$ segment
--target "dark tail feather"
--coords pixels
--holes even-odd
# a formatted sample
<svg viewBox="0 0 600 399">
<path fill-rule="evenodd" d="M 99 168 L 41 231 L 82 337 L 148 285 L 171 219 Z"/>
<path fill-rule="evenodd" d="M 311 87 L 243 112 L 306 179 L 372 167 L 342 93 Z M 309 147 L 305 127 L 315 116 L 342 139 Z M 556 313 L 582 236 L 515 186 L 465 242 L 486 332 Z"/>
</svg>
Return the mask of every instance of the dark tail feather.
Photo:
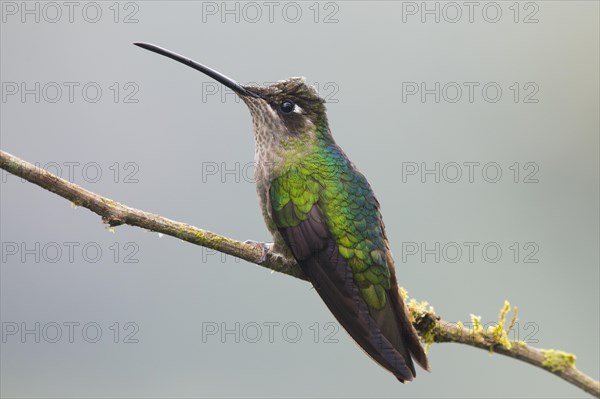
<svg viewBox="0 0 600 399">
<path fill-rule="evenodd" d="M 394 275 L 391 282 L 393 287 L 388 292 L 388 297 L 392 297 L 393 312 L 397 317 L 398 325 L 401 330 L 401 335 L 403 339 L 404 345 L 408 350 L 414 359 L 421 367 L 427 371 L 430 371 L 430 368 L 427 356 L 422 346 L 417 332 L 410 320 L 410 316 L 402 298 L 402 297 Z"/>
<path fill-rule="evenodd" d="M 389 247 L 389 240 L 385 239 L 387 250 L 386 257 L 388 266 L 390 273 L 390 282 L 391 288 L 387 292 L 388 299 L 393 299 L 390 301 L 393 313 L 396 317 L 398 329 L 402 338 L 403 345 L 410 353 L 416 362 L 426 371 L 430 371 L 430 368 L 427 356 L 420 342 L 419 336 L 410 319 L 410 315 L 402 297 L 396 276 L 393 257 Z M 382 219 L 380 220 L 382 231 L 385 231 Z"/>
<path fill-rule="evenodd" d="M 408 335 L 403 327 L 401 319 L 397 313 L 396 307 L 391 303 L 394 299 L 389 291 L 388 291 L 384 308 L 380 310 L 371 309 L 370 311 L 371 315 L 383 334 L 391 344 L 400 354 L 405 360 L 407 365 L 411 372 L 413 377 L 416 376 L 416 372 L 410 353 L 410 344 Z"/>
</svg>

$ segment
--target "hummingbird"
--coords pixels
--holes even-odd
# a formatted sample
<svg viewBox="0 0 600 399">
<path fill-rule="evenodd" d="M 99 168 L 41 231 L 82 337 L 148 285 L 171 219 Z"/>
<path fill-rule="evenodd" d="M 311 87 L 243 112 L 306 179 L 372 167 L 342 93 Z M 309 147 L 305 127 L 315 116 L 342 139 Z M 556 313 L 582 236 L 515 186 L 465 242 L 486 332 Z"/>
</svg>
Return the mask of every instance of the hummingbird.
<svg viewBox="0 0 600 399">
<path fill-rule="evenodd" d="M 267 250 L 294 258 L 333 315 L 349 334 L 372 359 L 395 376 L 402 383 L 413 380 L 416 375 L 413 359 L 424 369 L 430 371 L 428 360 L 403 300 L 396 277 L 393 259 L 381 214 L 380 206 L 368 181 L 335 142 L 328 124 L 325 103 L 314 87 L 307 84 L 303 78 L 293 77 L 267 86 L 243 85 L 212 69 L 176 53 L 148 43 L 134 43 L 140 47 L 180 62 L 209 76 L 235 92 L 249 108 L 252 118 L 255 141 L 255 179 L 262 214 L 273 239 L 273 244 L 256 243 L 263 249 L 263 260 Z"/>
</svg>

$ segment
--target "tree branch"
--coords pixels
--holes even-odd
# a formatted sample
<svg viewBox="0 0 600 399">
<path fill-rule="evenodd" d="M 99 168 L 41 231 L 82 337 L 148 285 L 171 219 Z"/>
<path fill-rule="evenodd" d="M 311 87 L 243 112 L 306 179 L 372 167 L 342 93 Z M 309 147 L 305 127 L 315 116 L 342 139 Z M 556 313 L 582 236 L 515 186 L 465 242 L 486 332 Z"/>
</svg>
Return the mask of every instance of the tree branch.
<svg viewBox="0 0 600 399">
<path fill-rule="evenodd" d="M 175 237 L 188 242 L 240 258 L 266 268 L 305 280 L 306 278 L 295 261 L 269 251 L 264 262 L 259 263 L 263 251 L 259 246 L 238 241 L 154 214 L 135 209 L 98 195 L 5 152 L 0 150 L 0 168 L 24 179 L 92 211 L 102 217 L 103 222 L 112 227 L 124 224 L 138 227 Z M 561 351 L 532 348 L 522 341 L 508 341 L 508 334 L 516 322 L 516 308 L 509 326 L 505 328 L 505 319 L 511 308 L 507 301 L 500 313 L 496 327 L 483 329 L 479 317 L 471 315 L 472 328 L 467 328 L 461 323 L 452 323 L 442 320 L 426 302 L 419 303 L 413 299 L 407 303 L 415 326 L 421 337 L 428 347 L 433 343 L 454 342 L 476 347 L 517 359 L 548 371 L 589 393 L 600 399 L 600 383 L 575 368 L 575 356 Z"/>
</svg>

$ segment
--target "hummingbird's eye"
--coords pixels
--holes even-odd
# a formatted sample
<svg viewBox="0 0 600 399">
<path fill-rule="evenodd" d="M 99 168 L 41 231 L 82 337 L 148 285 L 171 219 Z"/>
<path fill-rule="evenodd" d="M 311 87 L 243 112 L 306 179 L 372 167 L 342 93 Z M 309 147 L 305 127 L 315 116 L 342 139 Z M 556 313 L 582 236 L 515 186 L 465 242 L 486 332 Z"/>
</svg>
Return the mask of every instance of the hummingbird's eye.
<svg viewBox="0 0 600 399">
<path fill-rule="evenodd" d="M 285 100 L 280 104 L 280 108 L 283 113 L 289 113 L 293 112 L 295 108 L 295 104 L 291 101 L 289 100 Z"/>
</svg>

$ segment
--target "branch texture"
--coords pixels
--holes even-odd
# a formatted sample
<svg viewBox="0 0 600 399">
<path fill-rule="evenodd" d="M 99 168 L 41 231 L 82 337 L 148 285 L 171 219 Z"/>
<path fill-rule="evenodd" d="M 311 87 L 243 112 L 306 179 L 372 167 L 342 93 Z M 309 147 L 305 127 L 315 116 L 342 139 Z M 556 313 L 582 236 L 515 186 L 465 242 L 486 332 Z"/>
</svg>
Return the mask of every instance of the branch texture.
<svg viewBox="0 0 600 399">
<path fill-rule="evenodd" d="M 263 249 L 259 246 L 238 241 L 183 223 L 171 220 L 158 215 L 132 208 L 96 194 L 5 152 L 0 150 L 0 168 L 31 182 L 101 216 L 103 222 L 112 227 L 125 224 L 172 236 L 182 240 L 240 258 L 263 267 L 304 280 L 307 280 L 295 261 L 268 250 L 265 261 L 260 262 Z M 600 383 L 575 368 L 575 356 L 561 351 L 540 349 L 528 346 L 525 342 L 508 340 L 508 335 L 518 319 L 515 307 L 510 323 L 506 327 L 506 317 L 511 310 L 509 302 L 505 302 L 495 327 L 483 330 L 480 317 L 471 315 L 471 322 L 468 329 L 462 322 L 452 323 L 442 320 L 426 302 L 418 302 L 413 299 L 407 302 L 413 322 L 423 341 L 428 347 L 433 343 L 453 342 L 468 345 L 517 359 L 550 372 L 600 399 Z"/>
</svg>

